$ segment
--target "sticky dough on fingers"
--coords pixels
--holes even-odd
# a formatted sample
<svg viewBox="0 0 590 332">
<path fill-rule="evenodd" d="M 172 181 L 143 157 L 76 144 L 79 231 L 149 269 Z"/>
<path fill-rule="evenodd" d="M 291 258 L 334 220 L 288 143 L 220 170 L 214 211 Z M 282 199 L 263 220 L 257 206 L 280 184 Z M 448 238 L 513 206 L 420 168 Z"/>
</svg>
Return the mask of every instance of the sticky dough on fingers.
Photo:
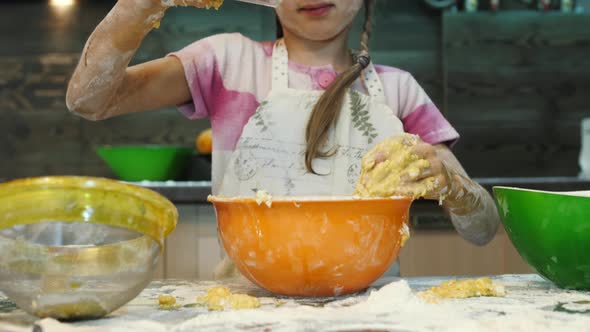
<svg viewBox="0 0 590 332">
<path fill-rule="evenodd" d="M 210 8 L 219 9 L 222 4 L 223 4 L 224 0 L 162 0 L 161 4 L 165 7 L 182 6 L 194 6 L 194 7 L 210 9 Z"/>
<path fill-rule="evenodd" d="M 366 197 L 388 197 L 400 194 L 399 188 L 404 186 L 408 180 L 414 180 L 423 178 L 425 172 L 430 166 L 430 162 L 414 153 L 414 148 L 418 142 L 417 136 L 408 134 L 404 134 L 394 138 L 380 143 L 370 151 L 362 161 L 361 168 L 361 175 L 357 183 L 355 195 Z M 422 197 L 424 192 L 430 191 L 430 188 L 416 188 L 418 192 L 412 193 L 405 193 L 410 197 L 415 198 Z M 426 183 L 424 180 L 419 183 Z"/>
</svg>

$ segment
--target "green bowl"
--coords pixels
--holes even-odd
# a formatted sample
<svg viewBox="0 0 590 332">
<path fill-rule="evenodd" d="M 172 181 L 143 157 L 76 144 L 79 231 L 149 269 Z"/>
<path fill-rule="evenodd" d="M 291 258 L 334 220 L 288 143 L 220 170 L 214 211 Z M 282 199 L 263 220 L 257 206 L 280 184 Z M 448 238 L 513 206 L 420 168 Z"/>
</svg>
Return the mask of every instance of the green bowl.
<svg viewBox="0 0 590 332">
<path fill-rule="evenodd" d="M 590 290 L 590 191 L 582 192 L 548 192 L 506 187 L 494 187 L 495 200 L 499 213 L 509 237 L 522 258 L 543 277 L 563 288 L 585 290 Z"/>
<path fill-rule="evenodd" d="M 136 182 L 145 180 L 150 181 L 160 181 L 177 180 L 183 173 L 187 165 L 194 150 L 193 148 L 174 146 L 138 145 L 130 145 L 126 146 L 104 146 L 96 148 L 98 155 L 103 159 L 120 179 L 124 181 Z"/>
</svg>

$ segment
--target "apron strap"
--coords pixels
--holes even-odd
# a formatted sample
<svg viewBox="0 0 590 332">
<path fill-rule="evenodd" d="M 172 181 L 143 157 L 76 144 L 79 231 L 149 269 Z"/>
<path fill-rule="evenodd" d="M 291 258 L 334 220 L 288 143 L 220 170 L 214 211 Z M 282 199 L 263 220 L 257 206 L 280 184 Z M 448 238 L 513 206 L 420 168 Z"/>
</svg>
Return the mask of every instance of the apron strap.
<svg viewBox="0 0 590 332">
<path fill-rule="evenodd" d="M 361 76 L 361 81 L 370 97 L 376 102 L 383 104 L 386 104 L 385 92 L 383 85 L 374 65 L 373 62 L 370 62 L 367 68 L 363 72 Z M 352 52 L 355 62 L 358 57 L 360 52 L 355 50 Z"/>
<path fill-rule="evenodd" d="M 273 51 L 272 60 L 272 82 L 271 89 L 274 90 L 280 89 L 283 90 L 288 88 L 288 74 L 289 70 L 288 61 L 288 55 L 286 46 L 283 39 L 280 39 L 275 42 Z"/>
<path fill-rule="evenodd" d="M 374 101 L 382 104 L 386 104 L 386 99 L 384 90 L 382 82 L 379 76 L 373 63 L 370 63 L 368 67 L 364 71 L 361 77 L 366 89 L 370 96 Z"/>
</svg>

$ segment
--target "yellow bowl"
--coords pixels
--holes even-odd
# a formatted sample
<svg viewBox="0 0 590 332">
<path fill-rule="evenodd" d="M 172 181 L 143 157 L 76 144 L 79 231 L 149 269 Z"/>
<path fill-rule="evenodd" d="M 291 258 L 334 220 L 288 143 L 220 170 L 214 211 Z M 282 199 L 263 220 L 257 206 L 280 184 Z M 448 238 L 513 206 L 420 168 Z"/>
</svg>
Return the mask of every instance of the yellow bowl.
<svg viewBox="0 0 590 332">
<path fill-rule="evenodd" d="M 374 199 L 331 198 L 276 198 L 268 205 L 253 198 L 234 199 L 210 197 L 216 209 L 220 236 L 227 252 L 242 274 L 260 287 L 280 295 L 314 297 L 335 296 L 353 293 L 364 289 L 384 274 L 397 257 L 409 233 L 407 225 L 412 200 L 404 198 Z"/>
<path fill-rule="evenodd" d="M 160 256 L 165 238 L 175 227 L 178 217 L 176 207 L 164 197 L 148 189 L 108 179 L 85 177 L 44 177 L 19 180 L 0 184 L 0 289 L 23 310 L 40 317 L 50 317 L 65 320 L 73 320 L 99 318 L 115 310 L 137 296 L 151 280 L 153 272 Z"/>
</svg>

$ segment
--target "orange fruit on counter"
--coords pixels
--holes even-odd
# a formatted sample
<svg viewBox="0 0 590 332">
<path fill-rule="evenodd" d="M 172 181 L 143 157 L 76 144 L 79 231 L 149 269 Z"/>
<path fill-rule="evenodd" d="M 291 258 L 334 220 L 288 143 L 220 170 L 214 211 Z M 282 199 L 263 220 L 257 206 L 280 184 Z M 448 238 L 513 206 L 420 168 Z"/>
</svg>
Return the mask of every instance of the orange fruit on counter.
<svg viewBox="0 0 590 332">
<path fill-rule="evenodd" d="M 197 151 L 202 154 L 211 154 L 212 150 L 212 132 L 211 128 L 206 130 L 202 131 L 198 136 L 195 142 Z"/>
</svg>

